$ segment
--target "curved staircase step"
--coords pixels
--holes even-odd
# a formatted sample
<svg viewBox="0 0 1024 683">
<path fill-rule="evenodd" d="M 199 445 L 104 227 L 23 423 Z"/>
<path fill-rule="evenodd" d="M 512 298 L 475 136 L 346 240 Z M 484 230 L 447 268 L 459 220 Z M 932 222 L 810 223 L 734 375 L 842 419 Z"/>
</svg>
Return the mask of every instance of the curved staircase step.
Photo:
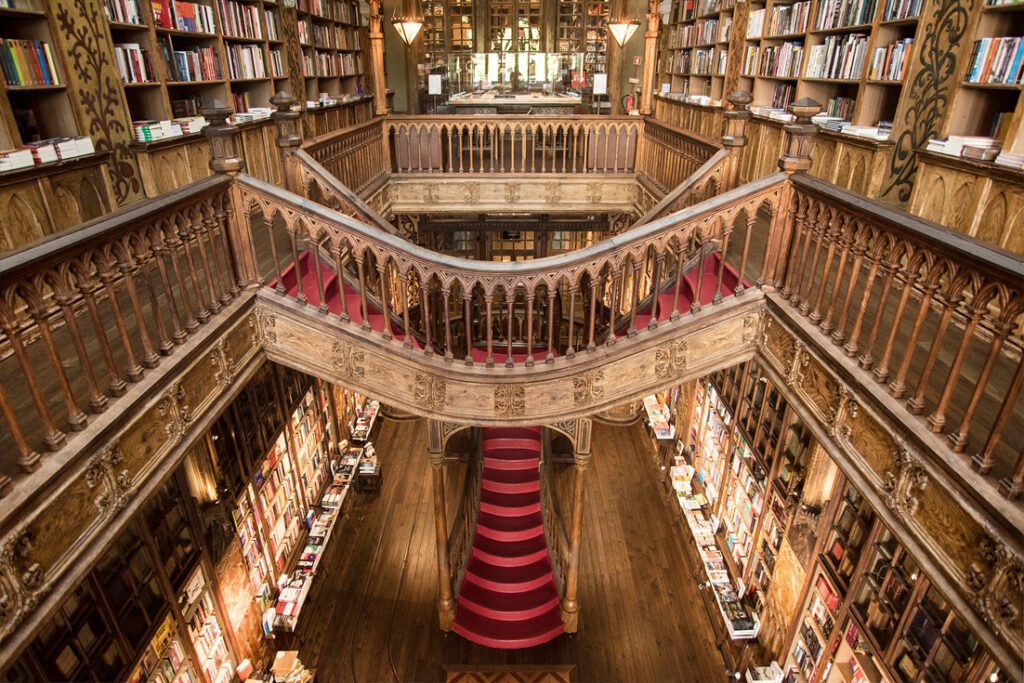
<svg viewBox="0 0 1024 683">
<path fill-rule="evenodd" d="M 525 515 L 511 517 L 491 514 L 482 511 L 478 514 L 477 525 L 477 534 L 501 541 L 518 541 L 544 534 L 542 515 L 538 512 Z"/>
<path fill-rule="evenodd" d="M 486 456 L 490 451 L 501 450 L 505 450 L 520 451 L 528 453 L 539 453 L 541 449 L 539 438 L 493 438 L 488 438 L 483 441 L 483 450 Z"/>
<path fill-rule="evenodd" d="M 481 492 L 480 505 L 480 512 L 498 516 L 513 517 L 537 513 L 541 510 L 539 492 L 517 493 L 505 493 L 486 490 Z"/>
<path fill-rule="evenodd" d="M 536 646 L 548 642 L 561 634 L 564 630 L 559 607 L 555 606 L 539 616 L 527 620 L 507 621 L 492 619 L 468 610 L 461 610 L 457 615 L 453 624 L 453 630 L 472 642 L 492 648 L 509 649 L 518 649 Z"/>
<path fill-rule="evenodd" d="M 537 469 L 539 466 L 539 454 L 526 452 L 521 450 L 497 450 L 484 453 L 484 468 L 508 470 L 522 470 Z"/>
<path fill-rule="evenodd" d="M 482 473 L 482 489 L 504 493 L 522 493 L 534 491 L 539 491 L 539 473 L 538 469 L 524 470 L 498 470 L 485 467 Z"/>
<path fill-rule="evenodd" d="M 477 534 L 473 544 L 472 555 L 492 565 L 503 566 L 521 566 L 530 564 L 549 557 L 545 537 L 541 535 L 519 541 L 500 541 Z"/>
<path fill-rule="evenodd" d="M 493 565 L 476 557 L 471 557 L 466 568 L 463 585 L 468 581 L 481 587 L 500 592 L 515 593 L 532 590 L 554 581 L 550 563 L 546 557 L 528 565 L 512 566 Z"/>
<path fill-rule="evenodd" d="M 554 606 L 559 606 L 559 596 L 554 585 L 546 584 L 529 591 L 518 593 L 506 593 L 486 589 L 470 582 L 463 587 L 458 598 L 458 609 L 462 610 L 467 608 L 480 615 L 492 619 L 506 621 L 531 619 L 540 616 Z"/>
</svg>

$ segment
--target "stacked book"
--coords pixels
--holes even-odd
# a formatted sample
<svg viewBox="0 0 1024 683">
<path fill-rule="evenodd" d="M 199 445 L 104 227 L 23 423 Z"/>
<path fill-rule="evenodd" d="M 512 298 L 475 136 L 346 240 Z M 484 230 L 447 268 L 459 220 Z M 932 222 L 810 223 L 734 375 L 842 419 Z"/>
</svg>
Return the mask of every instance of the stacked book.
<svg viewBox="0 0 1024 683">
<path fill-rule="evenodd" d="M 998 154 L 1001 143 L 994 138 L 981 136 L 950 136 L 945 139 L 935 139 L 929 140 L 926 147 L 927 151 L 953 156 L 985 160 L 994 160 Z M 987 155 L 991 159 L 984 159 Z"/>
<path fill-rule="evenodd" d="M 150 59 L 149 52 L 137 43 L 121 43 L 115 45 L 115 58 L 120 76 L 124 83 L 142 83 L 155 81 L 155 73 Z"/>
<path fill-rule="evenodd" d="M 834 116 L 822 113 L 811 118 L 811 120 L 821 128 L 825 130 L 836 132 L 841 132 L 844 125 L 849 123 L 848 119 L 838 116 Z"/>
<path fill-rule="evenodd" d="M 0 152 L 0 173 L 17 170 L 34 166 L 35 163 L 31 149 L 22 149 Z"/>
<path fill-rule="evenodd" d="M 198 133 L 208 124 L 204 117 L 198 117 L 186 117 L 159 121 L 155 120 L 137 121 L 133 122 L 136 140 L 140 142 L 153 142 L 161 139 L 177 137 Z"/>
<path fill-rule="evenodd" d="M 888 140 L 891 134 L 891 123 L 880 122 L 878 126 L 857 126 L 850 124 L 846 124 L 842 126 L 840 132 L 847 135 L 882 141 Z"/>
<path fill-rule="evenodd" d="M 810 78 L 851 80 L 859 78 L 862 72 L 868 45 L 868 35 L 859 34 L 833 35 L 827 36 L 823 44 L 811 47 L 808 57 L 808 66 L 806 76 Z"/>
<path fill-rule="evenodd" d="M 0 172 L 7 172 L 44 164 L 67 160 L 93 154 L 95 150 L 92 139 L 88 137 L 64 137 L 31 142 L 25 145 L 20 149 L 0 152 Z"/>
<path fill-rule="evenodd" d="M 879 47 L 874 50 L 868 76 L 869 80 L 901 81 L 905 75 L 906 67 L 911 50 L 913 39 L 908 37 L 884 47 Z"/>
<path fill-rule="evenodd" d="M 976 40 L 972 52 L 966 81 L 974 83 L 1013 84 L 1024 83 L 1024 37 L 993 37 Z"/>
<path fill-rule="evenodd" d="M 106 17 L 109 21 L 134 24 L 140 25 L 144 24 L 143 18 L 139 9 L 138 0 L 105 0 L 104 5 Z"/>
<path fill-rule="evenodd" d="M 8 86 L 59 85 L 60 81 L 49 44 L 45 41 L 5 38 L 0 40 L 0 63 Z"/>
<path fill-rule="evenodd" d="M 823 30 L 868 24 L 872 22 L 875 10 L 875 0 L 822 0 L 818 7 L 818 14 L 815 24 L 816 30 Z"/>
<path fill-rule="evenodd" d="M 994 160 L 995 164 L 1004 167 L 1024 171 L 1024 154 L 1015 154 L 1003 151 L 998 154 Z"/>
<path fill-rule="evenodd" d="M 234 115 L 233 120 L 235 124 L 241 124 L 261 120 L 269 119 L 273 110 L 265 107 L 252 107 L 243 112 L 238 112 Z"/>
</svg>

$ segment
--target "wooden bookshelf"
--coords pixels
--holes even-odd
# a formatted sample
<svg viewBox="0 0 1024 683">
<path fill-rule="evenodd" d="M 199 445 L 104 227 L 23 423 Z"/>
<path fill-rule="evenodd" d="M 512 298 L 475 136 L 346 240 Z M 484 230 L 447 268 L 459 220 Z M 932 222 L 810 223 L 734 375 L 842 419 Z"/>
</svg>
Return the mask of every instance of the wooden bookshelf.
<svg viewBox="0 0 1024 683">
<path fill-rule="evenodd" d="M 362 50 L 368 46 L 368 36 L 363 26 L 358 0 L 299 0 L 297 14 L 300 25 L 299 36 L 305 84 L 305 96 L 307 101 L 318 100 L 322 92 L 331 95 L 350 94 L 361 94 L 363 88 L 366 58 Z"/>
</svg>

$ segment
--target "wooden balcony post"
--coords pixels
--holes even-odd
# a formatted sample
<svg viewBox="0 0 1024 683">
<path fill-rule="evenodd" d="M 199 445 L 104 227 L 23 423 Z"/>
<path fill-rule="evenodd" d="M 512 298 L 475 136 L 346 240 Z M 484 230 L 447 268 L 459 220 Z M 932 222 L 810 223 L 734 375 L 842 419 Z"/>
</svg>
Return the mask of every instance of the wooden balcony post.
<svg viewBox="0 0 1024 683">
<path fill-rule="evenodd" d="M 658 41 L 660 33 L 661 15 L 658 10 L 659 0 L 649 0 L 647 17 L 647 30 L 645 34 L 645 42 L 641 88 L 640 115 L 649 116 L 654 113 L 653 98 L 656 88 L 656 74 Z"/>
<path fill-rule="evenodd" d="M 202 109 L 201 113 L 209 123 L 202 131 L 209 142 L 211 151 L 209 167 L 216 174 L 222 174 L 233 177 L 246 169 L 240 133 L 238 127 L 226 121 L 233 111 L 230 107 L 214 104 L 214 106 Z M 225 228 L 231 247 L 239 283 L 250 289 L 258 287 L 262 282 L 248 218 L 243 207 L 238 187 L 233 182 L 228 192 L 229 200 L 224 212 Z"/>
<path fill-rule="evenodd" d="M 740 90 L 729 95 L 727 99 L 731 106 L 724 114 L 723 122 L 722 143 L 729 155 L 724 164 L 721 192 L 733 189 L 739 185 L 740 171 L 744 149 L 748 141 L 745 135 L 745 129 L 747 122 L 751 117 L 749 106 L 753 99 L 750 93 Z"/>
<path fill-rule="evenodd" d="M 817 130 L 817 125 L 811 122 L 811 118 L 821 112 L 821 104 L 811 98 L 804 98 L 791 104 L 788 109 L 795 117 L 795 121 L 784 125 L 785 140 L 783 154 L 780 159 L 778 165 L 781 170 L 787 173 L 804 172 L 810 169 L 812 164 L 811 154 L 813 147 L 813 140 Z"/>
<path fill-rule="evenodd" d="M 383 41 L 384 37 L 382 27 L 383 20 L 381 12 L 381 0 L 370 0 L 369 35 L 371 50 L 371 69 L 374 98 L 374 112 L 376 116 L 383 116 L 387 114 L 387 87 L 384 68 L 384 52 Z"/>
<path fill-rule="evenodd" d="M 451 630 L 455 614 L 455 603 L 453 595 L 452 578 L 449 556 L 448 529 L 446 514 L 446 502 L 444 482 L 444 456 L 440 422 L 428 419 L 428 447 L 431 466 L 437 553 L 439 587 L 438 608 L 440 630 L 447 632 Z"/>
<path fill-rule="evenodd" d="M 302 195 L 296 162 L 293 153 L 302 143 L 302 134 L 301 113 L 292 109 L 296 102 L 295 98 L 285 91 L 281 91 L 270 98 L 270 102 L 275 108 L 272 117 L 277 127 L 277 137 L 275 142 L 280 154 L 284 184 L 285 188 L 294 193 Z"/>
<path fill-rule="evenodd" d="M 579 607 L 577 595 L 578 589 L 579 553 L 582 529 L 582 519 L 584 488 L 584 475 L 591 461 L 590 444 L 590 429 L 588 424 L 584 430 L 583 423 L 590 420 L 580 420 L 576 445 L 574 449 L 574 458 L 575 468 L 568 555 L 566 563 L 565 589 L 561 605 L 562 617 L 566 632 L 573 633 L 578 630 Z"/>
</svg>

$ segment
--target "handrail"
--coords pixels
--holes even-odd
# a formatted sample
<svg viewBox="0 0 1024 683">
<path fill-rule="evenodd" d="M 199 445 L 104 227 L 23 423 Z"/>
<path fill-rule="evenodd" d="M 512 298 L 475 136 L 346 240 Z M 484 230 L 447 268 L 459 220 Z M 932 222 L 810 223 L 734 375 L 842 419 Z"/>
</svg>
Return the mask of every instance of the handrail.
<svg viewBox="0 0 1024 683">
<path fill-rule="evenodd" d="M 303 195 L 310 199 L 367 224 L 374 225 L 387 232 L 397 234 L 397 229 L 370 207 L 354 192 L 345 185 L 304 150 L 301 148 L 293 153 L 298 166 L 298 178 Z"/>
<path fill-rule="evenodd" d="M 477 437 L 474 447 L 472 459 L 469 464 L 469 470 L 466 475 L 459 508 L 449 534 L 448 544 L 449 550 L 449 566 L 452 576 L 453 593 L 458 595 L 466 566 L 468 562 L 476 529 L 480 503 L 483 462 L 482 445 Z"/>
<path fill-rule="evenodd" d="M 565 579 L 568 568 L 570 545 L 564 522 L 556 500 L 555 481 L 551 456 L 549 439 L 545 437 L 542 441 L 542 455 L 540 469 L 540 486 L 543 526 L 547 545 L 559 596 L 563 598 L 565 591 Z"/>
<path fill-rule="evenodd" d="M 661 192 L 666 193 L 680 185 L 718 152 L 723 148 L 720 143 L 693 132 L 648 117 L 644 122 L 642 155 L 637 171 L 649 179 Z M 656 148 L 662 154 L 654 154 Z"/>
<path fill-rule="evenodd" d="M 730 155 L 726 149 L 718 149 L 703 165 L 667 194 L 634 224 L 635 227 L 689 207 L 717 195 L 723 186 L 724 165 Z"/>
<path fill-rule="evenodd" d="M 379 154 L 383 149 L 383 117 L 376 118 L 308 140 L 301 144 L 298 151 L 315 160 L 322 168 L 357 195 L 362 196 L 371 188 L 385 180 L 388 172 L 386 161 Z"/>
</svg>

